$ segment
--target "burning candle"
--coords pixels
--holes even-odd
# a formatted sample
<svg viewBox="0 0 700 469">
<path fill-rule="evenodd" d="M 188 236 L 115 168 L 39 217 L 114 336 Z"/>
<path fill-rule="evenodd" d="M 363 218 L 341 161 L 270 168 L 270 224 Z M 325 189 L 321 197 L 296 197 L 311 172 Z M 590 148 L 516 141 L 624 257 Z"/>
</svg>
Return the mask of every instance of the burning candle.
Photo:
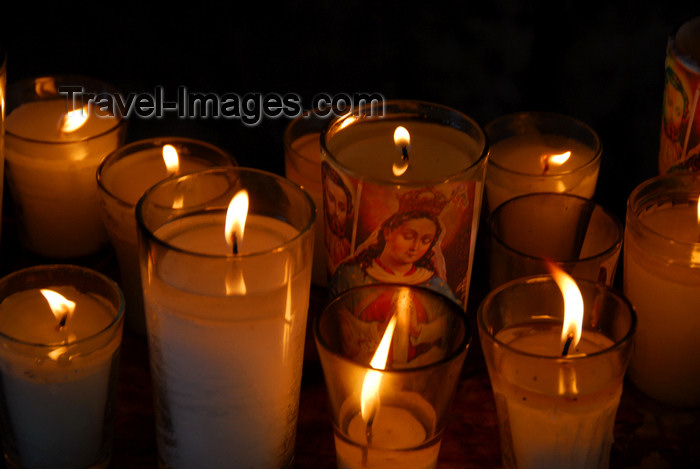
<svg viewBox="0 0 700 469">
<path fill-rule="evenodd" d="M 647 180 L 634 189 L 628 200 L 626 221 L 623 278 L 624 292 L 634 306 L 639 318 L 639 332 L 630 368 L 630 378 L 638 388 L 651 397 L 667 404 L 685 406 L 700 406 L 700 345 L 696 339 L 700 333 L 700 236 L 698 207 L 700 192 L 700 175 L 675 173 Z"/>
<path fill-rule="evenodd" d="M 466 305 L 481 202 L 486 155 L 486 139 L 479 126 L 468 117 L 448 108 L 428 103 L 401 101 L 385 103 L 383 115 L 348 114 L 335 120 L 324 129 L 321 136 L 325 231 L 331 297 L 357 285 L 377 283 L 398 283 L 426 286 L 442 293 L 461 305 Z"/>
<path fill-rule="evenodd" d="M 136 207 L 142 249 L 141 266 L 151 365 L 156 395 L 159 457 L 163 465 L 189 467 L 230 467 L 232 461 L 243 467 L 285 467 L 292 463 L 311 274 L 314 208 L 309 196 L 289 181 L 257 170 L 216 168 L 166 180 L 148 190 Z M 236 221 L 237 203 L 232 204 L 233 195 L 243 190 L 248 194 L 249 211 Z"/>
<path fill-rule="evenodd" d="M 623 378 L 631 350 L 635 327 L 634 311 L 626 300 L 607 287 L 591 281 L 575 281 L 558 268 L 553 268 L 552 276 L 527 277 L 511 281 L 490 292 L 481 304 L 478 314 L 479 331 L 496 402 L 500 430 L 503 466 L 509 468 L 567 467 L 572 468 L 607 467 L 613 438 L 614 421 L 622 390 Z"/>
<path fill-rule="evenodd" d="M 314 203 L 319 210 L 323 207 L 323 197 L 321 179 L 321 164 L 320 135 L 322 130 L 335 115 L 334 113 L 327 114 L 317 109 L 302 114 L 290 122 L 286 128 L 284 135 L 285 159 L 285 176 L 305 189 L 313 199 Z M 314 262 L 312 276 L 313 284 L 325 287 L 328 283 L 327 258 L 324 240 L 324 218 L 320 212 L 316 218 L 315 227 Z"/>
<path fill-rule="evenodd" d="M 16 205 L 22 240 L 31 251 L 50 258 L 74 258 L 96 253 L 107 244 L 107 237 L 101 221 L 95 176 L 96 169 L 105 156 L 122 144 L 125 134 L 125 122 L 113 113 L 93 105 L 74 106 L 56 93 L 62 85 L 86 85 L 87 91 L 100 92 L 105 90 L 114 93 L 108 85 L 87 78 L 69 77 L 47 77 L 15 83 L 8 87 L 8 114 L 6 122 L 6 150 L 7 178 L 11 196 Z"/>
<path fill-rule="evenodd" d="M 465 315 L 456 304 L 425 288 L 381 284 L 362 287 L 343 293 L 315 319 L 314 332 L 329 393 L 334 424 L 337 464 L 339 468 L 370 468 L 401 467 L 409 469 L 436 467 L 446 416 L 454 393 L 470 337 Z"/>
<path fill-rule="evenodd" d="M 600 164 L 601 144 L 595 132 L 583 123 L 570 117 L 547 113 L 520 113 L 497 118 L 484 128 L 491 144 L 486 179 L 486 197 L 490 214 L 502 203 L 519 195 L 537 192 L 566 192 L 588 198 L 594 194 Z"/>
<path fill-rule="evenodd" d="M 116 253 L 120 271 L 120 280 L 127 302 L 126 323 L 130 330 L 142 336 L 146 334 L 141 281 L 139 269 L 138 240 L 135 213 L 135 205 L 144 192 L 158 182 L 169 177 L 183 175 L 197 170 L 219 166 L 236 166 L 236 160 L 225 151 L 207 143 L 182 137 L 164 137 L 137 141 L 121 147 L 107 156 L 97 169 L 97 181 L 102 219 L 111 243 Z"/>
<path fill-rule="evenodd" d="M 18 271 L 0 280 L 0 344 L 0 368 L 2 387 L 2 436 L 6 458 L 12 466 L 31 468 L 69 468 L 107 465 L 110 457 L 116 381 L 123 312 L 123 299 L 117 285 L 100 274 L 80 267 L 62 265 L 36 267 Z"/>
</svg>

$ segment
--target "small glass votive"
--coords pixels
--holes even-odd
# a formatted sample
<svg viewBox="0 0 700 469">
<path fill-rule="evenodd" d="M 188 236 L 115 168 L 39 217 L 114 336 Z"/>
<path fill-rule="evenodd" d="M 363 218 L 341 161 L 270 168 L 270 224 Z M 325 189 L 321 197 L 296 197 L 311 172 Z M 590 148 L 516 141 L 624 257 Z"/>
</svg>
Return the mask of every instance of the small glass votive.
<svg viewBox="0 0 700 469">
<path fill-rule="evenodd" d="M 146 330 L 143 309 L 143 297 L 139 267 L 138 244 L 138 235 L 135 216 L 136 203 L 146 190 L 161 180 L 198 170 L 220 166 L 237 166 L 236 160 L 224 150 L 205 142 L 181 137 L 160 137 L 133 142 L 109 154 L 97 169 L 97 181 L 102 219 L 111 243 L 114 248 L 119 266 L 120 276 L 120 283 L 125 295 L 127 304 L 126 323 L 128 329 L 145 338 Z M 178 158 L 166 163 L 166 159 L 174 155 Z"/>
<path fill-rule="evenodd" d="M 562 292 L 549 275 L 516 279 L 491 291 L 481 303 L 477 315 L 479 334 L 494 394 L 499 422 L 502 461 L 504 468 L 608 468 L 615 418 L 622 392 L 623 380 L 632 349 L 636 323 L 634 311 L 626 299 L 605 285 L 585 280 L 576 280 L 583 300 L 582 337 L 576 348 L 572 346 L 565 357 L 561 346 L 564 306 Z"/>
<path fill-rule="evenodd" d="M 635 188 L 628 199 L 626 219 L 623 277 L 624 292 L 634 307 L 639 319 L 638 337 L 630 366 L 629 377 L 636 387 L 649 396 L 666 404 L 680 406 L 700 406 L 700 272 L 700 223 L 698 209 L 700 194 L 700 172 L 688 173 L 670 173 L 647 180 Z"/>
<path fill-rule="evenodd" d="M 602 150 L 600 139 L 593 129 L 575 118 L 554 113 L 540 112 L 523 112 L 503 116 L 488 123 L 484 128 L 489 140 L 490 150 L 486 173 L 486 200 L 489 214 L 505 201 L 520 195 L 536 192 L 569 192 L 589 199 L 593 196 L 597 182 Z"/>
<path fill-rule="evenodd" d="M 490 243 L 489 265 L 490 285 L 492 289 L 515 278 L 548 273 L 547 261 L 553 262 L 574 277 L 597 281 L 612 286 L 623 239 L 623 224 L 612 213 L 589 199 L 567 193 L 537 193 L 519 196 L 504 203 L 492 213 L 489 221 Z"/>
<path fill-rule="evenodd" d="M 250 168 L 228 167 L 198 171 L 159 182 L 145 193 L 136 206 L 145 312 L 154 392 L 159 463 L 162 467 L 194 467 L 219 468 L 240 467 L 289 468 L 293 462 L 311 279 L 315 208 L 308 194 L 286 178 Z M 249 203 L 243 230 L 233 231 L 239 235 L 227 235 L 227 226 L 242 225 L 238 216 L 228 225 L 230 201 L 243 190 L 248 194 Z"/>
<path fill-rule="evenodd" d="M 358 287 L 348 290 L 335 299 L 314 321 L 314 335 L 325 377 L 334 427 L 337 464 L 340 469 L 400 467 L 404 469 L 435 468 L 447 418 L 471 337 L 468 319 L 456 303 L 424 287 L 379 284 Z"/>
<path fill-rule="evenodd" d="M 319 211 L 323 206 L 323 200 L 320 139 L 321 131 L 336 115 L 332 109 L 326 110 L 316 109 L 311 111 L 307 111 L 292 120 L 286 127 L 283 138 L 285 151 L 285 176 L 305 189 L 312 198 Z M 327 257 L 325 244 L 324 217 L 320 212 L 316 217 L 315 226 L 314 263 L 313 262 L 312 280 L 313 284 L 321 287 L 328 285 L 328 276 Z"/>
<path fill-rule="evenodd" d="M 91 78 L 67 75 L 24 80 L 9 85 L 7 92 L 7 110 L 5 144 L 7 182 L 17 215 L 20 238 L 28 249 L 38 255 L 55 259 L 67 259 L 84 257 L 97 253 L 109 243 L 101 220 L 95 173 L 103 158 L 124 143 L 126 122 L 117 111 L 106 106 L 83 103 L 79 92 L 71 96 L 61 94 L 67 89 L 81 88 L 83 93 L 114 96 L 117 92 L 111 85 Z"/>
<path fill-rule="evenodd" d="M 103 275 L 84 267 L 62 264 L 27 268 L 8 275 L 0 280 L 0 381 L 2 385 L 0 412 L 0 425 L 6 463 L 9 468 L 67 469 L 92 467 L 105 468 L 109 466 L 112 447 L 118 363 L 122 334 L 124 300 L 118 285 Z M 54 293 L 41 294 L 46 288 Z"/>
</svg>

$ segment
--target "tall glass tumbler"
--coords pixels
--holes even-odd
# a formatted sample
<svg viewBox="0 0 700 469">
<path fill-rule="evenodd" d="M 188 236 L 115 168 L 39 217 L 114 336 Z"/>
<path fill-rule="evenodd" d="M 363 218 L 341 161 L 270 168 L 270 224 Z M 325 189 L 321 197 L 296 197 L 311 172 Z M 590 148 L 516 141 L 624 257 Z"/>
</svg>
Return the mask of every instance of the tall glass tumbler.
<svg viewBox="0 0 700 469">
<path fill-rule="evenodd" d="M 163 181 L 147 191 L 137 204 L 136 215 L 139 229 L 141 269 L 155 404 L 159 461 L 165 467 L 252 467 L 271 468 L 292 467 L 312 268 L 314 205 L 307 193 L 287 179 L 258 170 L 242 168 L 219 168 L 195 172 Z M 227 216 L 232 199 L 242 191 L 248 192 L 249 205 L 243 234 L 227 235 Z"/>
</svg>

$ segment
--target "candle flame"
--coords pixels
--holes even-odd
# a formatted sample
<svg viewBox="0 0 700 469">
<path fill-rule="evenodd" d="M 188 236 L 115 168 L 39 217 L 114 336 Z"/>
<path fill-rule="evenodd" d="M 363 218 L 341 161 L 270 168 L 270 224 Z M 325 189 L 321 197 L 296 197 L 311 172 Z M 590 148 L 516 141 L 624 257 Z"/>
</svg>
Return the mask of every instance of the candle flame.
<svg viewBox="0 0 700 469">
<path fill-rule="evenodd" d="M 76 303 L 66 298 L 62 295 L 52 290 L 46 289 L 40 289 L 40 291 L 47 301 L 52 312 L 59 323 L 59 325 L 64 325 L 67 320 L 71 317 L 76 307 Z"/>
<path fill-rule="evenodd" d="M 408 131 L 405 127 L 401 126 L 397 126 L 394 133 L 394 142 L 397 147 L 406 147 L 410 146 L 410 135 Z"/>
<path fill-rule="evenodd" d="M 574 279 L 561 269 L 548 261 L 548 267 L 553 278 L 564 296 L 564 318 L 561 337 L 561 346 L 564 350 L 567 341 L 571 340 L 570 347 L 572 349 L 576 347 L 581 339 L 584 307 L 582 295 Z"/>
<path fill-rule="evenodd" d="M 236 244 L 242 242 L 244 235 L 244 230 L 249 204 L 249 200 L 247 191 L 241 190 L 232 198 L 227 211 L 225 225 L 225 235 L 227 244 L 235 251 L 237 247 Z"/>
<path fill-rule="evenodd" d="M 409 165 L 408 152 L 410 145 L 410 135 L 407 129 L 402 126 L 397 126 L 394 133 L 394 142 L 396 147 L 399 148 L 402 156 L 401 163 L 392 163 L 392 172 L 396 177 L 403 175 L 407 170 Z"/>
<path fill-rule="evenodd" d="M 87 104 L 82 107 L 74 109 L 63 114 L 60 120 L 59 125 L 60 131 L 64 133 L 71 133 L 79 129 L 87 122 L 88 116 L 88 106 Z"/>
<path fill-rule="evenodd" d="M 571 155 L 571 151 L 567 151 L 560 154 L 546 155 L 542 155 L 541 160 L 541 165 L 545 175 L 549 170 L 551 165 L 559 166 L 565 163 L 569 159 Z"/>
<path fill-rule="evenodd" d="M 390 347 L 397 321 L 397 316 L 395 313 L 390 320 L 378 347 L 370 363 L 373 369 L 368 371 L 364 380 L 361 395 L 361 413 L 363 420 L 368 421 L 376 411 L 378 404 L 378 393 L 382 375 L 378 370 L 384 370 L 388 357 Z"/>
<path fill-rule="evenodd" d="M 179 169 L 179 160 L 178 153 L 174 146 L 169 144 L 165 144 L 162 149 L 162 155 L 167 171 L 169 177 L 176 173 Z"/>
</svg>

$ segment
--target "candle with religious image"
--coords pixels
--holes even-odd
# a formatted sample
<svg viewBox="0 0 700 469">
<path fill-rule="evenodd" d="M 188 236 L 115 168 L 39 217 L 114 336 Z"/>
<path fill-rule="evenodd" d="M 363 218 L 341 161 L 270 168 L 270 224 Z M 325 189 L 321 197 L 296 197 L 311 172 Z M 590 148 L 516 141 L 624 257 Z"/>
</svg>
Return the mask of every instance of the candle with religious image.
<svg viewBox="0 0 700 469">
<path fill-rule="evenodd" d="M 485 125 L 485 131 L 488 136 L 490 148 L 486 176 L 486 200 L 489 214 L 501 204 L 520 195 L 541 192 L 565 192 L 591 199 L 595 191 L 601 159 L 601 143 L 595 131 L 581 121 L 568 116 L 543 112 L 523 112 L 500 117 Z"/>
<path fill-rule="evenodd" d="M 6 131 L 6 154 L 7 180 L 17 216 L 21 241 L 33 252 L 42 256 L 58 259 L 76 258 L 95 254 L 108 244 L 107 236 L 101 220 L 95 175 L 96 169 L 104 157 L 123 143 L 126 129 L 125 121 L 113 111 L 87 103 L 74 103 L 60 94 L 61 86 L 82 86 L 86 92 L 117 92 L 109 85 L 90 78 L 71 76 L 57 76 L 25 80 L 11 84 L 8 88 Z"/>
<path fill-rule="evenodd" d="M 680 171 L 700 171 L 700 111 L 698 107 L 700 103 L 700 40 L 700 15 L 682 24 L 668 40 L 666 52 L 662 121 L 660 136 L 659 161 L 659 174 Z"/>
<path fill-rule="evenodd" d="M 324 195 L 325 241 L 328 257 L 330 295 L 335 296 L 353 286 L 372 283 L 397 283 L 427 286 L 466 307 L 480 209 L 487 149 L 485 136 L 479 125 L 462 113 L 436 104 L 413 101 L 387 102 L 373 113 L 360 111 L 337 118 L 321 134 L 322 180 Z"/>
</svg>

